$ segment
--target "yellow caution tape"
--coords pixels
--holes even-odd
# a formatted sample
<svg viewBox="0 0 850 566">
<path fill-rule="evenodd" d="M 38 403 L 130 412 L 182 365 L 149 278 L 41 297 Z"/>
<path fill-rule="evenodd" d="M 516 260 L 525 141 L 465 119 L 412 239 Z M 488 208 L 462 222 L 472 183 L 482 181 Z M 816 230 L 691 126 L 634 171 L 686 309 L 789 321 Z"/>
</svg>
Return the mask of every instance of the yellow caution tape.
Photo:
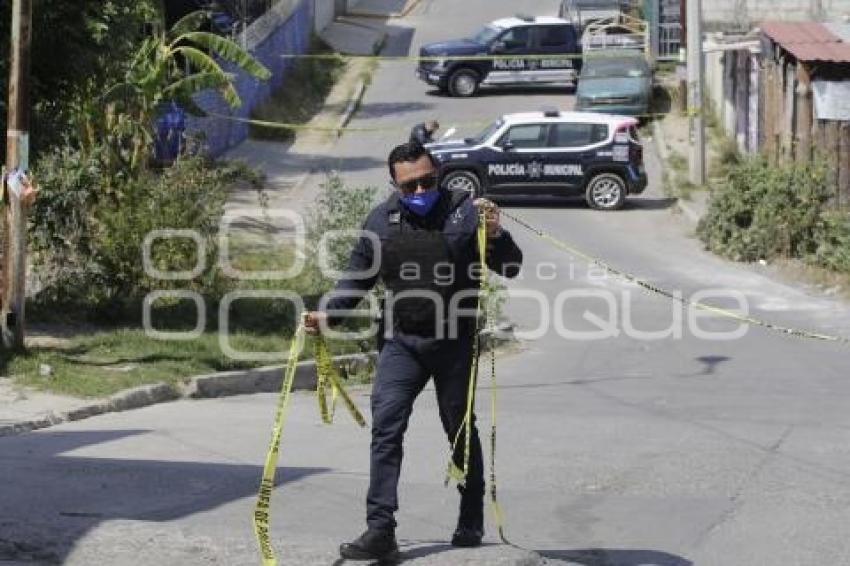
<svg viewBox="0 0 850 566">
<path fill-rule="evenodd" d="M 305 330 L 304 325 L 300 324 L 291 343 L 287 364 L 284 374 L 283 383 L 278 399 L 271 440 L 266 456 L 261 482 L 256 501 L 253 516 L 253 524 L 260 551 L 263 566 L 277 566 L 277 561 L 270 538 L 271 500 L 274 484 L 275 475 L 279 454 L 280 443 L 299 354 L 303 346 Z"/>
<path fill-rule="evenodd" d="M 368 132 L 391 131 L 410 131 L 411 125 L 397 125 L 374 127 L 342 126 L 344 127 L 312 125 L 308 123 L 295 123 L 261 120 L 244 118 L 211 112 L 207 112 L 210 117 L 253 125 L 264 128 L 301 131 L 334 132 L 332 133 L 345 132 Z M 485 122 L 477 122 L 481 124 L 485 124 Z"/>
<path fill-rule="evenodd" d="M 486 220 L 486 211 L 482 211 L 479 218 L 479 225 L 477 231 L 477 248 L 482 271 L 480 285 L 480 294 L 478 304 L 467 398 L 467 407 L 461 427 L 452 443 L 446 475 L 445 483 L 454 480 L 463 486 L 467 477 L 469 460 L 472 417 L 474 406 L 473 402 L 477 379 L 480 352 L 479 337 L 482 316 L 486 322 L 493 321 L 491 290 L 486 271 L 486 251 L 487 243 Z M 503 543 L 520 548 L 508 540 L 505 531 L 503 510 L 497 499 L 496 466 L 497 397 L 497 388 L 495 362 L 495 349 L 491 347 L 490 354 L 491 400 L 491 421 L 489 451 L 490 455 L 489 490 L 491 508 L 500 539 Z M 464 447 L 463 468 L 459 467 L 455 464 L 453 456 L 457 448 L 461 432 L 464 434 Z"/>
<path fill-rule="evenodd" d="M 490 363 L 491 393 L 490 397 L 491 423 L 489 448 L 490 460 L 489 486 L 490 504 L 494 519 L 500 539 L 504 543 L 519 548 L 507 539 L 504 524 L 504 514 L 497 498 L 496 465 L 497 412 L 497 387 L 495 357 L 495 346 L 491 344 L 490 349 Z M 485 295 L 482 299 L 486 301 L 485 319 L 488 325 L 496 322 L 493 310 L 495 304 L 491 296 L 492 290 L 487 279 L 485 286 Z"/>
<path fill-rule="evenodd" d="M 305 327 L 303 322 L 298 327 L 291 343 L 282 385 L 277 403 L 271 439 L 267 453 L 253 514 L 253 524 L 263 566 L 277 566 L 278 563 L 270 537 L 271 509 L 271 500 L 274 488 L 275 474 L 279 458 L 280 444 L 299 355 L 303 347 L 305 336 Z M 320 412 L 323 422 L 330 424 L 334 414 L 327 412 L 327 403 L 324 397 L 328 383 L 333 391 L 333 404 L 338 395 L 342 399 L 354 419 L 361 427 L 365 426 L 365 420 L 341 384 L 324 340 L 320 334 L 314 340 L 314 352 L 318 376 L 317 385 L 321 387 L 320 398 Z"/>
<path fill-rule="evenodd" d="M 325 424 L 332 424 L 337 397 L 342 399 L 343 403 L 357 424 L 361 427 L 366 427 L 366 421 L 342 385 L 339 374 L 333 362 L 324 339 L 319 334 L 314 342 L 314 356 L 316 363 L 318 376 L 317 387 L 317 396 L 319 400 L 320 413 L 322 420 Z M 329 412 L 326 396 L 328 386 L 330 386 L 332 393 L 331 407 Z"/>
<path fill-rule="evenodd" d="M 691 307 L 704 311 L 713 313 L 725 318 L 775 331 L 787 335 L 822 341 L 835 342 L 850 345 L 850 338 L 842 336 L 797 329 L 776 324 L 715 306 L 686 299 L 681 296 L 645 281 L 632 274 L 613 267 L 604 261 L 589 255 L 517 217 L 502 210 L 501 214 L 544 240 L 569 253 L 593 263 L 609 273 L 636 285 L 651 293 L 657 294 L 679 303 L 686 307 Z"/>
<path fill-rule="evenodd" d="M 360 60 L 386 62 L 428 62 L 471 61 L 516 60 L 574 60 L 583 58 L 583 54 L 552 54 L 516 55 L 507 54 L 495 55 L 447 55 L 443 56 L 431 55 L 424 56 L 408 55 L 393 56 L 381 55 L 352 55 L 336 53 L 306 53 L 304 54 L 281 54 L 280 57 L 286 59 L 319 60 L 350 61 Z"/>
<path fill-rule="evenodd" d="M 348 132 L 410 132 L 411 124 L 393 124 L 382 126 L 330 126 L 312 125 L 308 123 L 294 123 L 252 119 L 226 115 L 212 112 L 208 112 L 210 117 L 253 125 L 262 128 L 298 131 L 309 131 L 335 133 Z M 475 126 L 480 127 L 490 124 L 492 120 L 487 121 L 472 121 L 452 123 L 452 127 L 470 127 Z M 648 119 L 661 118 L 669 114 L 661 113 L 648 113 L 634 116 L 621 116 L 625 118 Z M 687 116 L 696 116 L 702 112 L 690 110 Z"/>
<path fill-rule="evenodd" d="M 461 485 L 465 485 L 468 470 L 471 436 L 472 416 L 474 405 L 474 395 L 478 369 L 479 347 L 479 332 L 481 327 L 482 303 L 487 288 L 486 257 L 487 234 L 486 229 L 486 212 L 482 211 L 479 215 L 479 219 L 477 231 L 477 246 L 479 258 L 481 265 L 481 276 L 475 321 L 475 330 L 473 335 L 472 354 L 468 384 L 465 415 L 462 422 L 450 446 L 450 453 L 444 482 L 447 486 L 452 479 Z M 461 433 L 463 433 L 464 445 L 462 467 L 457 466 L 453 458 L 459 444 Z"/>
</svg>

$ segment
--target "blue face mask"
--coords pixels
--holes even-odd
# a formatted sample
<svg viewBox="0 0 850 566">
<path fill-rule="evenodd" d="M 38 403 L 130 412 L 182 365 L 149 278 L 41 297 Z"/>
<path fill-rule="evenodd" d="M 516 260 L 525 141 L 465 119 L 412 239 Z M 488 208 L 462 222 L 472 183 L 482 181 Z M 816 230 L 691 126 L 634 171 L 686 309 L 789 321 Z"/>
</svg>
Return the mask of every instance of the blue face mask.
<svg viewBox="0 0 850 566">
<path fill-rule="evenodd" d="M 427 191 L 403 196 L 400 200 L 410 211 L 420 216 L 426 216 L 433 208 L 439 200 L 440 196 L 439 190 L 435 189 Z"/>
</svg>

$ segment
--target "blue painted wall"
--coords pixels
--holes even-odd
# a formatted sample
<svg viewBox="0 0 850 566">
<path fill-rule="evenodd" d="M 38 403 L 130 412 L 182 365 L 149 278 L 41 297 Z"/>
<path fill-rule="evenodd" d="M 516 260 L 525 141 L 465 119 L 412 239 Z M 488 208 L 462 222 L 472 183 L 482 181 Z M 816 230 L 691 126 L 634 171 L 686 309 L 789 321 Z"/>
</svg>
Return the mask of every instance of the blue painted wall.
<svg viewBox="0 0 850 566">
<path fill-rule="evenodd" d="M 266 81 L 259 81 L 227 64 L 223 65 L 225 69 L 236 74 L 235 86 L 242 100 L 242 106 L 232 110 L 217 91 L 204 91 L 195 96 L 195 100 L 206 112 L 249 119 L 252 109 L 269 98 L 272 92 L 285 82 L 287 70 L 294 60 L 281 57 L 282 54 L 302 54 L 308 50 L 314 23 L 313 0 L 301 0 L 289 17 L 251 50 L 252 55 L 271 71 L 272 77 Z M 205 137 L 203 144 L 207 153 L 214 158 L 248 138 L 248 124 L 232 120 L 212 117 L 204 118 L 190 117 L 187 122 L 187 135 L 193 135 L 202 132 Z"/>
</svg>

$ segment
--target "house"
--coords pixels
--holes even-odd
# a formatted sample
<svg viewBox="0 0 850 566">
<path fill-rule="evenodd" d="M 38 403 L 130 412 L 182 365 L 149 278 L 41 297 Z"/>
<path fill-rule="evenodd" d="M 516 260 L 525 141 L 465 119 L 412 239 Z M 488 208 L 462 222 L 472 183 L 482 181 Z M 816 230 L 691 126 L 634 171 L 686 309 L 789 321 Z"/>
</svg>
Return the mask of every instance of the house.
<svg viewBox="0 0 850 566">
<path fill-rule="evenodd" d="M 708 96 L 726 134 L 736 140 L 739 150 L 750 153 L 761 152 L 774 161 L 793 160 L 804 162 L 816 157 L 828 160 L 834 175 L 836 201 L 843 206 L 850 206 L 850 24 L 772 21 L 761 24 L 757 29 L 743 37 L 713 36 L 706 47 L 706 81 Z"/>
</svg>

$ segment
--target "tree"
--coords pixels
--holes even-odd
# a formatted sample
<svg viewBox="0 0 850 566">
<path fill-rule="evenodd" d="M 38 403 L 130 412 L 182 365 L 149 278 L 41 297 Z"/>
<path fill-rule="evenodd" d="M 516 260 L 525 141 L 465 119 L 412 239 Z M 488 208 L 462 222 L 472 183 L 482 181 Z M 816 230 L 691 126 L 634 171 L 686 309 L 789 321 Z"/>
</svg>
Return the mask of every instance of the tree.
<svg viewBox="0 0 850 566">
<path fill-rule="evenodd" d="M 101 116 L 99 127 L 89 127 L 91 144 L 104 137 L 97 136 L 98 131 L 104 132 L 122 166 L 132 171 L 145 164 L 152 142 L 151 129 L 158 109 L 166 102 L 175 101 L 191 113 L 203 116 L 203 111 L 195 105 L 191 96 L 204 89 L 217 88 L 231 107 L 238 107 L 242 102 L 233 84 L 234 75 L 224 70 L 218 60 L 229 62 L 256 78 L 266 80 L 271 73 L 250 55 L 229 39 L 198 29 L 209 17 L 206 12 L 198 11 L 190 14 L 177 21 L 169 31 L 158 31 L 144 40 L 131 60 L 123 80 L 107 90 L 102 99 L 108 104 L 106 113 L 89 113 L 91 117 Z"/>
<path fill-rule="evenodd" d="M 31 76 L 30 93 L 32 105 L 31 118 L 32 152 L 35 156 L 50 147 L 78 141 L 73 109 L 81 99 L 99 94 L 104 84 L 110 84 L 123 76 L 125 63 L 141 42 L 144 22 L 159 20 L 159 0 L 33 0 Z M 11 2 L 0 2 L 0 132 L 5 130 L 11 12 Z"/>
</svg>

